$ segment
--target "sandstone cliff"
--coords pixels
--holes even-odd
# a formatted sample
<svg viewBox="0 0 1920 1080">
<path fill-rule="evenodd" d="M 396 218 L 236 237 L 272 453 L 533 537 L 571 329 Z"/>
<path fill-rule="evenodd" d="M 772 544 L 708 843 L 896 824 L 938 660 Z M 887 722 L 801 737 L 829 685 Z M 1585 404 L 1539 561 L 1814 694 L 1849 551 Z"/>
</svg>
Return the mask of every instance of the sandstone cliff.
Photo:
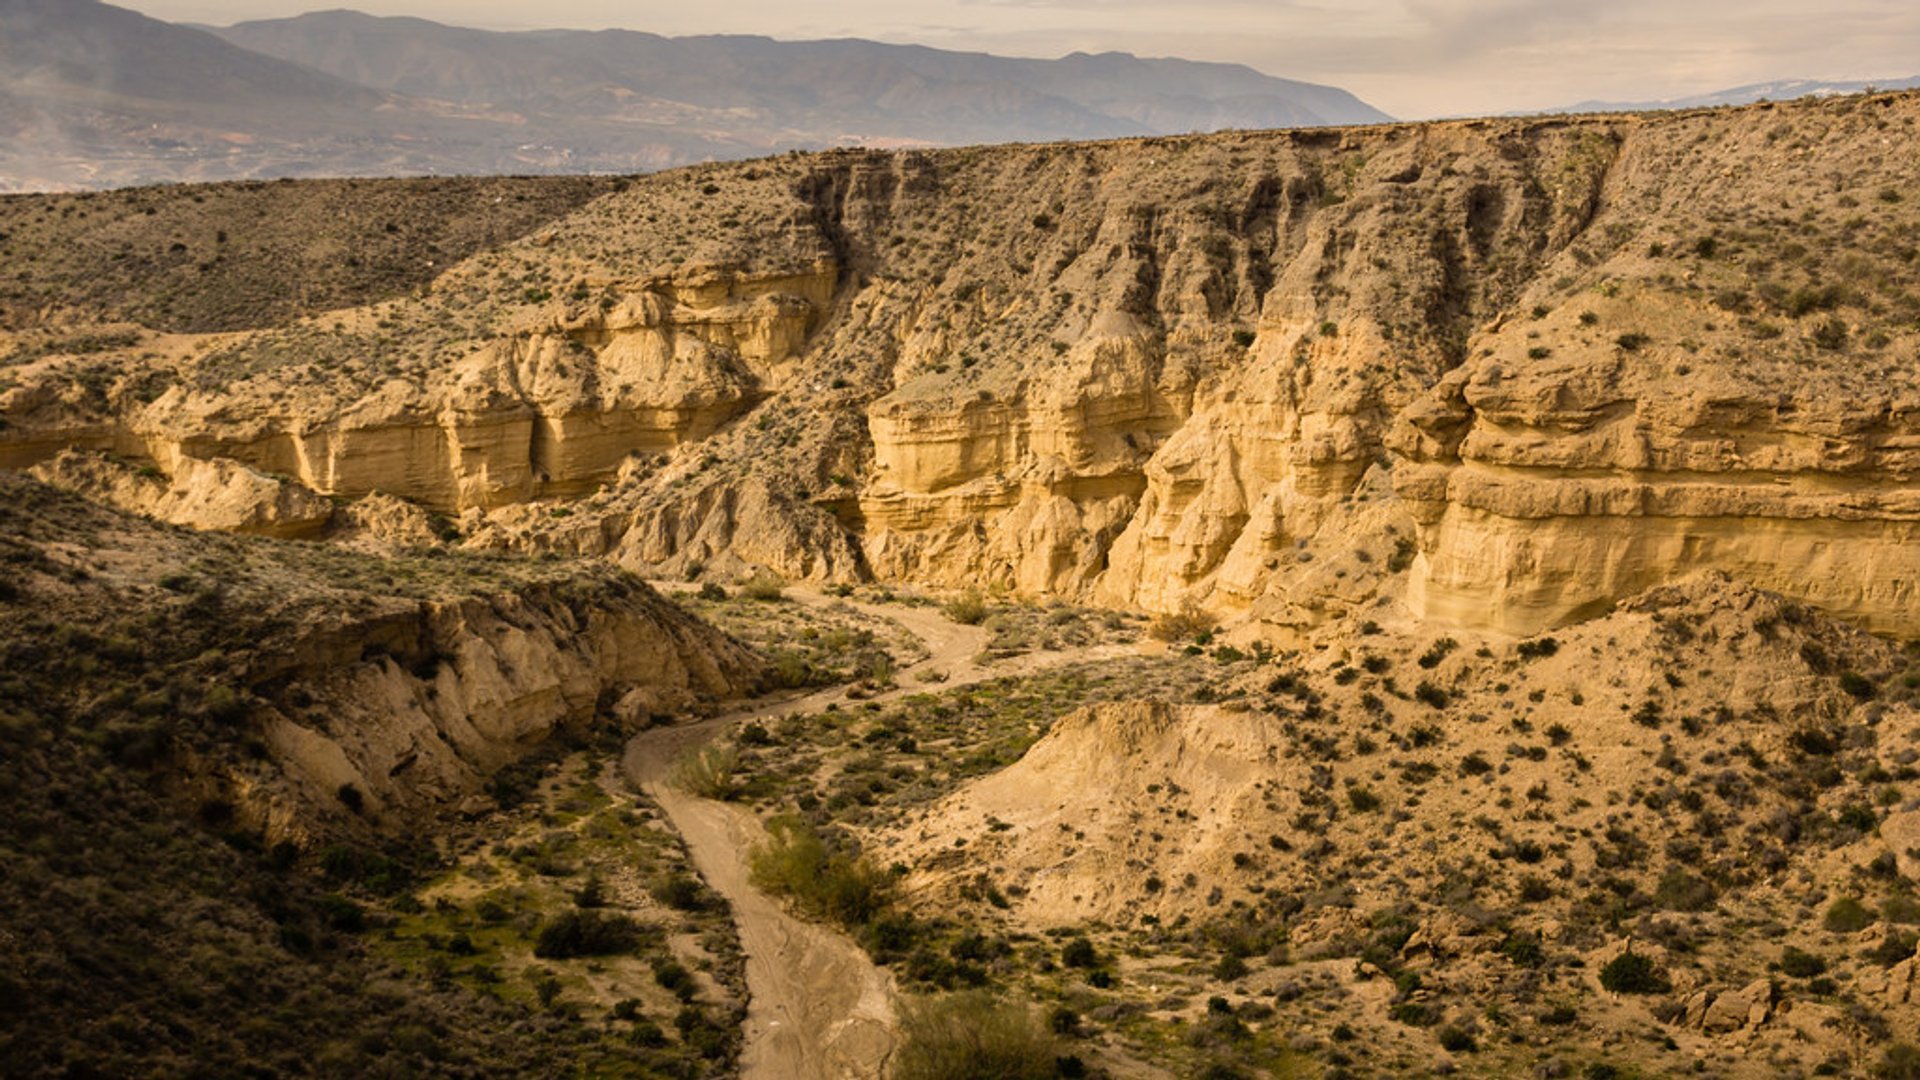
<svg viewBox="0 0 1920 1080">
<path fill-rule="evenodd" d="M 1913 266 L 1916 95 L 1655 115 L 1486 121 L 936 152 L 820 154 L 659 174 L 444 273 L 422 295 L 239 337 L 189 341 L 159 359 L 50 353 L 21 367 L 0 397 L 0 465 L 31 466 L 72 445 L 114 452 L 178 476 L 189 460 L 225 458 L 347 500 L 378 491 L 455 514 L 473 546 L 600 555 L 649 573 L 733 575 L 761 565 L 795 577 L 985 584 L 1162 611 L 1190 603 L 1295 625 L 1346 616 L 1403 592 L 1415 616 L 1521 633 L 1590 615 L 1679 572 L 1713 566 L 1887 630 L 1912 630 L 1912 365 L 1920 307 Z"/>
</svg>

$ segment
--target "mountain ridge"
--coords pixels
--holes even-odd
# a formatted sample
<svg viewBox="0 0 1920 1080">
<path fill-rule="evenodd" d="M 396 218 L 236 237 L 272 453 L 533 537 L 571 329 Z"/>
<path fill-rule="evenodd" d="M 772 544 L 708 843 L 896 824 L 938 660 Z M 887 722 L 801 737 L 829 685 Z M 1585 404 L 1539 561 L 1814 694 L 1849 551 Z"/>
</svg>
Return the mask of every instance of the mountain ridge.
<svg viewBox="0 0 1920 1080">
<path fill-rule="evenodd" d="M 1673 98 L 1630 102 L 1590 99 L 1560 108 L 1518 113 L 1512 115 L 1545 115 L 1561 113 L 1638 112 L 1745 105 L 1768 101 L 1785 101 L 1814 96 L 1822 97 L 1858 93 L 1871 90 L 1892 91 L 1920 88 L 1920 75 L 1882 80 L 1827 80 L 1794 78 L 1770 80 Z"/>
<path fill-rule="evenodd" d="M 1249 127 L 1270 128 L 1380 122 L 1390 118 L 1342 90 L 1268 76 L 1242 66 L 1102 53 L 1038 60 L 846 39 L 797 43 L 752 36 L 673 38 L 632 30 L 495 32 L 340 10 L 219 28 L 170 24 L 98 1 L 8 0 L 0 17 L 0 43 L 0 131 L 12 137 L 0 150 L 0 191 L 121 186 L 144 183 L 292 177 L 466 174 L 623 173 L 845 145 L 926 146 L 1122 137 Z"/>
</svg>

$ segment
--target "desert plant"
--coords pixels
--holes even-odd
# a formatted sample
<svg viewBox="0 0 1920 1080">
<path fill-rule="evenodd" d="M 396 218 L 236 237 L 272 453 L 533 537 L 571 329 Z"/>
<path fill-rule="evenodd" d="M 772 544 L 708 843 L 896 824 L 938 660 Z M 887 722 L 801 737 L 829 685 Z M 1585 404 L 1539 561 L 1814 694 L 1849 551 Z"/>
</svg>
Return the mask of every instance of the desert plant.
<svg viewBox="0 0 1920 1080">
<path fill-rule="evenodd" d="M 699 797 L 720 800 L 730 799 L 738 794 L 739 752 L 731 746 L 706 746 L 690 752 L 680 760 L 673 772 L 672 781 L 684 791 Z"/>
<path fill-rule="evenodd" d="M 973 991 L 909 1002 L 902 1008 L 902 1044 L 896 1059 L 895 1080 L 973 1080 L 990 1077 L 1000 1080 L 1049 1080 L 1059 1075 L 1057 1044 L 1052 1034 L 1022 1005 L 999 1001 L 985 991 Z"/>
<path fill-rule="evenodd" d="M 1647 994 L 1664 993 L 1671 989 L 1671 980 L 1649 957 L 1633 952 L 1629 949 L 1604 966 L 1600 974 L 1601 987 L 1611 992 L 1626 994 Z"/>
<path fill-rule="evenodd" d="M 1781 971 L 1788 976 L 1796 978 L 1812 978 L 1824 974 L 1827 969 L 1827 962 L 1819 956 L 1788 945 L 1783 951 L 1779 964 Z"/>
<path fill-rule="evenodd" d="M 977 625 L 985 619 L 988 613 L 988 607 L 984 598 L 978 590 L 971 589 L 953 598 L 944 605 L 943 610 L 948 618 L 963 625 Z"/>
<path fill-rule="evenodd" d="M 632 952 L 638 947 L 644 935 L 645 926 L 629 916 L 587 909 L 576 909 L 559 914 L 542 926 L 535 943 L 534 956 L 544 959 L 562 959 L 575 957 L 611 955 Z"/>
<path fill-rule="evenodd" d="M 784 595 L 785 580 L 778 575 L 764 570 L 755 574 L 740 584 L 739 591 L 742 596 L 755 601 L 772 602 L 781 600 Z"/>
<path fill-rule="evenodd" d="M 1873 924 L 1876 920 L 1876 915 L 1856 898 L 1843 896 L 1832 902 L 1824 914 L 1823 925 L 1830 933 L 1855 933 Z"/>
<path fill-rule="evenodd" d="M 1194 640 L 1211 634 L 1217 626 L 1216 618 L 1202 609 L 1192 599 L 1183 600 L 1179 610 L 1156 616 L 1149 626 L 1149 634 L 1157 640 L 1168 642 Z"/>
<path fill-rule="evenodd" d="M 790 898 L 803 912 L 853 928 L 861 927 L 885 912 L 892 899 L 892 880 L 866 860 L 829 850 L 823 839 L 801 818 L 783 815 L 768 822 L 768 842 L 753 852 L 750 866 L 754 883 L 767 890 Z"/>
</svg>

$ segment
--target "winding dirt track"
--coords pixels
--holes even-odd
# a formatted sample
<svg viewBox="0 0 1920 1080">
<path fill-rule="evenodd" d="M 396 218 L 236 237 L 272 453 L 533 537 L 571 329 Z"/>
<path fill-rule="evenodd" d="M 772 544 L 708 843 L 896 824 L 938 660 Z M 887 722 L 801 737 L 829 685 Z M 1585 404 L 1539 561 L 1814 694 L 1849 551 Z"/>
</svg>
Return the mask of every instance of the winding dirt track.
<svg viewBox="0 0 1920 1080">
<path fill-rule="evenodd" d="M 893 1051 L 895 989 L 890 974 L 873 964 L 859 946 L 835 930 L 795 918 L 750 883 L 749 852 L 766 837 L 759 819 L 746 807 L 692 796 L 667 781 L 676 761 L 732 726 L 751 719 L 819 710 L 846 697 L 842 687 L 807 695 L 759 699 L 739 709 L 693 724 L 649 730 L 629 741 L 622 763 L 628 779 L 657 803 L 688 846 L 694 864 L 708 884 L 729 900 L 745 954 L 749 1002 L 742 1069 L 745 1080 L 833 1080 L 881 1077 Z M 896 676 L 897 687 L 869 701 L 971 683 L 1074 661 L 1133 653 L 1133 646 L 1109 645 L 1030 655 L 985 669 L 973 661 L 990 637 L 986 630 L 954 623 L 933 607 L 884 607 L 854 604 L 860 611 L 898 623 L 925 643 L 931 655 Z M 798 602 L 822 606 L 835 601 L 817 592 L 790 587 L 786 595 Z M 945 672 L 944 682 L 930 683 L 922 678 L 931 672 Z"/>
</svg>

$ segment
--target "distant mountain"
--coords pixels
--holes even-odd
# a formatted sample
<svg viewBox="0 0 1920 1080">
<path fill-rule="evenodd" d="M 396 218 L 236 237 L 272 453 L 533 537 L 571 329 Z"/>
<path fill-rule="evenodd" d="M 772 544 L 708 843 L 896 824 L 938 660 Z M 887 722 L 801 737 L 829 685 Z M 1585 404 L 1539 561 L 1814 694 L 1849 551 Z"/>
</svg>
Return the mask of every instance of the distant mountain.
<svg viewBox="0 0 1920 1080">
<path fill-rule="evenodd" d="M 152 180 L 210 179 L 300 172 L 299 162 L 333 154 L 352 154 L 363 169 L 370 161 L 369 149 L 394 140 L 395 96 L 239 47 L 198 29 L 178 26 L 92 0 L 0 0 L 0 191 L 52 187 L 97 186 Z M 384 166 L 407 168 L 405 154 Z"/>
<path fill-rule="evenodd" d="M 1794 79 L 1758 83 L 1672 99 L 1631 102 L 1587 101 L 1547 112 L 1564 113 L 1621 112 L 1682 109 L 1749 104 L 1761 101 L 1783 101 L 1812 96 L 1830 96 L 1863 92 L 1870 89 L 1897 90 L 1920 88 L 1920 76 L 1880 81 L 1829 81 Z"/>
<path fill-rule="evenodd" d="M 0 191 L 164 181 L 289 176 L 448 173 L 633 172 L 700 161 L 839 145 L 950 145 L 1380 122 L 1390 118 L 1339 89 L 1267 76 L 1243 66 L 1103 53 L 1040 61 L 850 40 L 791 42 L 740 36 L 669 38 L 633 31 L 496 33 L 340 10 L 216 29 L 173 25 L 94 0 L 0 0 Z"/>
<path fill-rule="evenodd" d="M 217 107 L 271 108 L 291 104 L 303 109 L 335 107 L 372 108 L 386 96 L 319 72 L 237 47 L 203 31 L 158 21 L 132 11 L 88 0 L 0 0 L 0 83 L 12 96 L 106 107 L 131 99 Z"/>
<path fill-rule="evenodd" d="M 1283 127 L 1382 122 L 1390 118 L 1343 90 L 1266 76 L 1244 66 L 1078 53 L 1056 60 L 1018 59 L 850 39 L 790 43 L 749 36 L 666 37 L 626 30 L 495 33 L 452 27 L 412 18 L 381 18 L 335 10 L 214 30 L 232 43 L 372 87 L 474 106 L 606 116 L 646 122 L 694 118 L 725 121 L 728 127 L 828 142 L 867 138 L 945 143 L 1099 137 L 1215 130 L 1230 127 Z"/>
</svg>

